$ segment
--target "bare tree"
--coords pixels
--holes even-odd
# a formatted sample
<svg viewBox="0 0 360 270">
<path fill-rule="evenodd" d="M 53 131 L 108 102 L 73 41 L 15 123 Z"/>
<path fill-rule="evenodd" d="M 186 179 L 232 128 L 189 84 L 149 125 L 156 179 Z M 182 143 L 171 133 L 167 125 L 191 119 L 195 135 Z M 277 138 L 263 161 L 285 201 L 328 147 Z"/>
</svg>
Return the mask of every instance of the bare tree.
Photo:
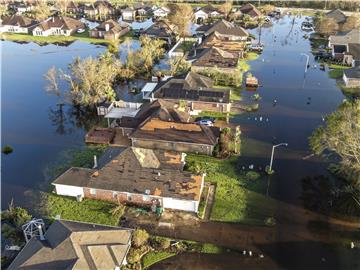
<svg viewBox="0 0 360 270">
<path fill-rule="evenodd" d="M 333 18 L 324 17 L 323 19 L 319 20 L 320 21 L 316 24 L 316 28 L 319 33 L 323 35 L 328 36 L 334 34 L 338 31 L 339 27 L 339 26 L 335 21 Z"/>
<path fill-rule="evenodd" d="M 34 6 L 31 12 L 32 15 L 36 20 L 41 21 L 46 19 L 51 15 L 51 11 L 49 6 L 48 6 L 47 2 L 41 1 Z"/>
<path fill-rule="evenodd" d="M 219 6 L 219 11 L 223 13 L 224 13 L 225 17 L 228 17 L 232 9 L 233 5 L 231 0 L 229 0 L 223 3 L 223 4 Z"/>
<path fill-rule="evenodd" d="M 348 17 L 341 30 L 344 31 L 349 31 L 353 29 L 360 29 L 360 16 L 357 12 L 355 15 L 355 13 Z"/>
<path fill-rule="evenodd" d="M 44 74 L 44 78 L 48 81 L 48 83 L 45 87 L 46 92 L 50 93 L 55 94 L 59 97 L 61 93 L 59 87 L 59 80 L 60 78 L 58 70 L 53 66 Z"/>
<path fill-rule="evenodd" d="M 179 36 L 183 37 L 189 35 L 190 35 L 190 22 L 192 21 L 193 17 L 193 11 L 192 7 L 188 4 L 172 4 L 174 5 L 170 5 L 171 13 L 169 16 L 169 21 L 174 25 L 177 27 L 177 31 L 179 35 Z"/>
</svg>

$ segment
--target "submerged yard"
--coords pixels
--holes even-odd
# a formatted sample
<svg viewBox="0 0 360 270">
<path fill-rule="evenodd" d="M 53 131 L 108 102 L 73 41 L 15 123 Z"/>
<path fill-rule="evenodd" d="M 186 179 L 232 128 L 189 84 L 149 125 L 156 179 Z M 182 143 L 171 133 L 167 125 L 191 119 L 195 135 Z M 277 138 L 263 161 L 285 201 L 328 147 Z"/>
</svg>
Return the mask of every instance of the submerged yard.
<svg viewBox="0 0 360 270">
<path fill-rule="evenodd" d="M 187 166 L 188 170 L 198 172 L 206 172 L 205 181 L 216 185 L 215 199 L 211 214 L 210 219 L 215 221 L 238 222 L 250 224 L 259 224 L 263 225 L 265 219 L 272 216 L 274 211 L 274 201 L 270 198 L 265 196 L 266 186 L 266 180 L 255 172 L 239 172 L 239 165 L 236 157 L 232 157 L 228 159 L 224 160 L 217 159 L 212 157 L 189 154 L 187 157 Z"/>
</svg>

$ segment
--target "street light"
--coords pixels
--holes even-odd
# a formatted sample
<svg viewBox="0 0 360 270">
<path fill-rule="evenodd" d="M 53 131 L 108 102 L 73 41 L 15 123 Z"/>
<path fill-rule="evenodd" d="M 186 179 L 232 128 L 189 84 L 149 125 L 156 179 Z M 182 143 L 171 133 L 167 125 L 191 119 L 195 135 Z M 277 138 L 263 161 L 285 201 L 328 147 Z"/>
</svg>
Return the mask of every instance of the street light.
<svg viewBox="0 0 360 270">
<path fill-rule="evenodd" d="M 309 55 L 305 54 L 306 53 L 301 53 L 301 55 L 303 55 L 307 57 L 307 59 L 305 67 L 305 73 L 306 73 L 308 68 L 309 62 L 309 57 L 310 59 Z"/>
<path fill-rule="evenodd" d="M 283 145 L 284 146 L 288 146 L 288 143 L 279 143 L 281 144 L 274 145 L 272 146 L 272 150 L 270 163 L 268 172 L 269 172 L 270 175 L 272 172 L 272 167 L 274 152 L 275 148 Z"/>
</svg>

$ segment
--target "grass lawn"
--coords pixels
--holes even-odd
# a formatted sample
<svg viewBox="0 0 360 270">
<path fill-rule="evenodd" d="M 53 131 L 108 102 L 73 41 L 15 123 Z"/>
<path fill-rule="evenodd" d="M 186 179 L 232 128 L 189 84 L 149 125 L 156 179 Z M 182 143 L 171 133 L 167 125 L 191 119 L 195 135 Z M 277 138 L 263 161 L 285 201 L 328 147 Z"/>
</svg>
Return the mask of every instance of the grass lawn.
<svg viewBox="0 0 360 270">
<path fill-rule="evenodd" d="M 205 213 L 204 211 L 205 209 L 207 196 L 208 196 L 209 187 L 208 186 L 204 186 L 201 197 L 198 209 L 198 217 L 203 218 Z"/>
<path fill-rule="evenodd" d="M 252 61 L 257 59 L 259 56 L 260 55 L 255 52 L 247 52 L 246 54 L 246 58 L 244 60 L 248 61 Z"/>
<path fill-rule="evenodd" d="M 243 174 L 239 172 L 238 167 L 239 165 L 236 157 L 232 157 L 226 160 L 222 160 L 207 156 L 188 154 L 187 159 L 187 168 L 191 171 L 206 172 L 205 181 L 213 183 L 216 185 L 215 199 L 210 218 L 211 220 L 231 222 L 238 222 L 248 224 L 264 225 L 264 218 L 273 216 L 275 203 L 274 200 L 264 195 L 266 188 L 266 181 L 262 178 L 255 180 L 250 180 Z"/>
<path fill-rule="evenodd" d="M 342 70 L 351 68 L 352 67 L 348 66 L 336 64 L 334 64 L 332 63 L 327 66 L 331 69 L 342 69 Z"/>
<path fill-rule="evenodd" d="M 330 78 L 337 79 L 342 78 L 343 74 L 343 70 L 341 69 L 333 69 L 329 71 L 328 74 Z"/>
<path fill-rule="evenodd" d="M 73 36 L 53 36 L 43 37 L 35 36 L 27 34 L 21 34 L 3 33 L 1 34 L 1 38 L 7 40 L 12 41 L 33 42 L 42 44 L 55 43 L 63 43 L 75 41 L 75 40 L 79 40 L 85 42 L 97 44 L 107 44 L 112 42 L 108 40 L 92 38 L 88 37 L 88 33 L 87 31 L 83 33 L 77 33 Z"/>
<path fill-rule="evenodd" d="M 120 216 L 118 215 L 113 216 L 110 212 L 116 205 L 112 203 L 97 200 L 85 199 L 81 202 L 77 202 L 75 198 L 63 196 L 59 196 L 54 194 L 45 194 L 43 203 L 45 204 L 45 210 L 47 214 L 50 218 L 54 218 L 57 214 L 63 219 L 94 223 L 108 225 L 117 226 L 119 221 Z"/>
<path fill-rule="evenodd" d="M 346 85 L 342 82 L 338 82 L 337 84 L 346 96 L 352 97 L 355 98 L 360 98 L 360 87 L 351 88 L 344 86 Z"/>
<path fill-rule="evenodd" d="M 150 251 L 142 257 L 142 265 L 144 269 L 146 269 L 152 265 L 156 263 L 171 257 L 176 255 L 177 254 L 173 252 L 163 251 Z"/>
<path fill-rule="evenodd" d="M 237 114 L 231 113 L 226 114 L 228 113 L 226 113 L 210 111 L 203 111 L 198 114 L 199 117 L 212 117 L 216 119 L 223 120 L 225 120 L 227 116 L 228 114 L 229 116 L 230 117 L 234 116 Z"/>
<path fill-rule="evenodd" d="M 218 254 L 223 253 L 223 249 L 220 247 L 210 243 L 204 243 L 202 247 L 201 253 L 212 254 Z"/>
</svg>

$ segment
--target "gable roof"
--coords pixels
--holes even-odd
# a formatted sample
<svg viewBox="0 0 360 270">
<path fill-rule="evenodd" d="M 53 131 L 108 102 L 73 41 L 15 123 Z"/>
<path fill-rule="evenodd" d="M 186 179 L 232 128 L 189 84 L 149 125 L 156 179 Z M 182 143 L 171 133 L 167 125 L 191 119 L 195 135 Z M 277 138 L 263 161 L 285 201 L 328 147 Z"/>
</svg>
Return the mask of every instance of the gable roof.
<svg viewBox="0 0 360 270">
<path fill-rule="evenodd" d="M 228 103 L 230 96 L 230 89 L 218 89 L 212 88 L 213 84 L 213 80 L 205 76 L 192 72 L 188 72 L 187 74 L 180 76 L 170 78 L 164 82 L 159 83 L 153 91 L 154 98 L 173 99 L 180 100 L 178 99 L 188 100 L 210 102 L 215 102 Z"/>
<path fill-rule="evenodd" d="M 53 16 L 47 20 L 42 22 L 38 25 L 43 31 L 45 31 L 52 28 L 60 28 L 64 30 L 74 30 L 82 28 L 86 28 L 84 24 L 78 20 L 69 17 L 63 16 Z"/>
<path fill-rule="evenodd" d="M 207 5 L 199 9 L 200 10 L 208 14 L 209 14 L 215 11 L 219 13 L 221 13 L 217 8 L 210 4 Z"/>
<path fill-rule="evenodd" d="M 345 22 L 347 17 L 346 16 L 340 9 L 335 9 L 330 11 L 325 14 L 326 17 L 334 19 L 335 22 L 339 24 L 339 23 L 343 23 Z"/>
<path fill-rule="evenodd" d="M 246 14 L 252 17 L 257 17 L 262 15 L 260 11 L 253 5 L 250 3 L 248 3 L 246 4 L 240 8 L 240 11 L 244 14 Z"/>
<path fill-rule="evenodd" d="M 92 175 L 87 179 L 87 183 L 79 182 L 75 174 L 70 169 L 54 181 L 53 184 L 61 184 L 107 190 L 118 192 L 128 192 L 134 194 L 140 194 L 175 198 L 189 200 L 199 200 L 202 182 L 202 176 L 182 171 L 184 163 L 182 153 L 162 150 L 156 150 L 132 147 L 129 147 L 116 156 L 99 170 L 92 170 Z M 83 168 L 71 168 L 80 170 Z"/>
<path fill-rule="evenodd" d="M 123 27 L 117 22 L 111 19 L 108 20 L 101 23 L 101 24 L 94 28 L 94 30 L 101 31 L 106 31 L 106 26 L 108 23 L 109 27 L 109 32 L 116 33 L 118 33 L 123 30 L 124 27 Z"/>
<path fill-rule="evenodd" d="M 8 17 L 4 17 L 2 20 L 2 25 L 8 25 L 24 27 L 29 27 L 36 23 L 35 21 L 30 18 L 19 15 L 15 15 Z"/>
<path fill-rule="evenodd" d="M 245 45 L 243 42 L 228 40 L 226 39 L 217 32 L 215 31 L 206 37 L 202 42 L 198 48 L 203 48 L 216 47 L 226 51 L 239 53 L 245 50 Z"/>
<path fill-rule="evenodd" d="M 160 141 L 187 143 L 209 145 L 213 146 L 217 143 L 218 133 L 218 129 L 216 128 L 199 125 L 192 123 L 181 123 L 168 121 L 164 121 L 156 118 L 152 118 L 139 125 L 141 126 L 128 136 L 131 138 Z"/>
<path fill-rule="evenodd" d="M 174 33 L 174 27 L 168 23 L 163 20 L 162 20 L 160 21 L 159 21 L 150 26 L 145 32 L 145 34 L 152 36 L 161 37 L 168 37 L 173 35 Z"/>
<path fill-rule="evenodd" d="M 217 32 L 222 35 L 228 35 L 245 37 L 249 36 L 248 32 L 243 28 L 239 26 L 235 26 L 235 25 L 223 19 L 222 19 L 210 25 L 204 25 L 195 30 L 198 32 L 203 32 L 206 36 L 211 34 L 215 32 Z"/>
<path fill-rule="evenodd" d="M 125 257 L 130 246 L 129 243 L 131 238 L 132 230 L 88 223 L 60 220 L 56 220 L 48 229 L 44 234 L 45 240 L 41 240 L 37 237 L 33 237 L 25 246 L 19 254 L 11 264 L 8 269 L 24 269 L 28 270 L 37 269 L 51 269 L 55 270 L 59 269 L 99 269 L 102 265 L 108 269 L 114 269 L 116 265 L 121 265 Z M 93 247 L 97 247 L 94 251 Z"/>
<path fill-rule="evenodd" d="M 332 35 L 329 37 L 329 41 L 331 44 L 335 44 L 346 45 L 350 43 L 356 44 L 360 44 L 360 29 L 352 29 L 352 30 L 345 32 L 341 32 L 335 35 Z"/>
<path fill-rule="evenodd" d="M 195 59 L 192 63 L 193 66 L 207 67 L 212 68 L 216 67 L 221 68 L 236 68 L 237 66 L 239 57 L 233 53 L 225 51 L 221 49 L 214 47 L 209 47 L 211 48 L 200 49 L 201 51 L 197 56 L 196 54 Z"/>
</svg>

